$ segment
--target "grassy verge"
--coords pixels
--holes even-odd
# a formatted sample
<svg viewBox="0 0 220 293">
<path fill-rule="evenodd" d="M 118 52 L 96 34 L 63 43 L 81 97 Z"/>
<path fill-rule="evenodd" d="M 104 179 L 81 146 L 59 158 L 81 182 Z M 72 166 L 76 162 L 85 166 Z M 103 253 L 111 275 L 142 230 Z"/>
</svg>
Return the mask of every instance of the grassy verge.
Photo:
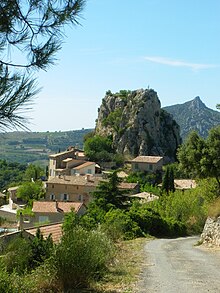
<svg viewBox="0 0 220 293">
<path fill-rule="evenodd" d="M 111 293 L 121 292 L 125 293 L 134 292 L 135 283 L 138 279 L 139 274 L 143 263 L 143 251 L 144 245 L 151 239 L 143 238 L 139 238 L 134 240 L 121 242 L 118 246 L 118 250 L 115 262 L 111 265 L 109 273 L 107 274 L 105 278 L 101 283 L 95 284 L 96 292 Z"/>
</svg>

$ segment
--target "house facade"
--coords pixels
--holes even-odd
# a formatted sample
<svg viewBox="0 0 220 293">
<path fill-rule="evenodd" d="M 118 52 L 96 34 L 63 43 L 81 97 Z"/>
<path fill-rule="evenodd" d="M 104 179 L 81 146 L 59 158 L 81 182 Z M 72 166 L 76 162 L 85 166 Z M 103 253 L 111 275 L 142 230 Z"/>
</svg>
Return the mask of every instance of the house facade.
<svg viewBox="0 0 220 293">
<path fill-rule="evenodd" d="M 47 223 L 56 223 L 63 222 L 65 214 L 70 212 L 73 210 L 77 215 L 81 215 L 85 214 L 86 210 L 86 209 L 85 205 L 81 202 L 68 202 L 48 201 L 37 201 L 33 202 L 33 207 L 32 209 L 33 215 L 31 216 L 22 217 L 22 223 L 19 224 L 24 228 L 33 227 L 37 225 L 41 225 Z"/>
<path fill-rule="evenodd" d="M 86 162 L 85 160 L 86 158 L 83 151 L 80 150 L 73 147 L 67 150 L 67 151 L 55 154 L 50 155 L 49 158 L 49 178 L 52 177 L 59 175 L 71 175 L 71 169 L 85 163 Z"/>
<path fill-rule="evenodd" d="M 46 182 L 46 194 L 45 199 L 49 201 L 55 201 L 53 200 L 62 201 L 83 202 L 87 205 L 91 199 L 91 193 L 95 190 L 99 183 L 102 178 L 90 175 L 84 175 L 86 176 L 78 175 L 74 175 L 72 176 L 59 176 L 51 178 Z"/>
<path fill-rule="evenodd" d="M 157 156 L 139 156 L 130 161 L 131 165 L 131 168 L 133 172 L 145 172 L 154 173 L 157 171 L 162 171 L 163 161 L 163 157 Z"/>
<path fill-rule="evenodd" d="M 95 190 L 101 181 L 106 181 L 101 177 L 93 176 L 88 174 L 84 176 L 80 175 L 66 176 L 59 176 L 51 178 L 46 182 L 46 195 L 45 197 L 47 201 L 62 201 L 83 202 L 86 206 L 92 199 L 92 194 Z M 139 192 L 139 185 L 136 183 L 124 183 L 122 182 L 119 186 L 120 189 L 125 190 L 132 194 Z"/>
</svg>

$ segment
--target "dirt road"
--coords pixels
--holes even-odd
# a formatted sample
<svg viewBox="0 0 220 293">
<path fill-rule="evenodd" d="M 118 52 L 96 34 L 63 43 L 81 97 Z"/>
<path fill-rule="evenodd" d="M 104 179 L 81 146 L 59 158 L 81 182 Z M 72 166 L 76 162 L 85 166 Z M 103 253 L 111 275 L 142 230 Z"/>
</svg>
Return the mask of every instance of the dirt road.
<svg viewBox="0 0 220 293">
<path fill-rule="evenodd" d="M 146 244 L 144 251 L 144 258 L 146 259 L 140 279 L 137 285 L 137 292 L 142 293 L 152 293 L 156 292 L 161 293 L 199 293 L 204 292 L 220 293 L 220 250 L 216 251 L 204 249 L 194 245 L 200 239 L 197 237 L 187 237 L 189 238 L 165 239 L 154 240 Z"/>
</svg>

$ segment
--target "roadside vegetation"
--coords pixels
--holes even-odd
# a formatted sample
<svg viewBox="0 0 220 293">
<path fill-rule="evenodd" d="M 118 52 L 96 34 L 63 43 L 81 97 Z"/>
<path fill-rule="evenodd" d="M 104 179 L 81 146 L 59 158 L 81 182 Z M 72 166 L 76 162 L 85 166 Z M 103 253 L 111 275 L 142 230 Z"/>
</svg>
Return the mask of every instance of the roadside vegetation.
<svg viewBox="0 0 220 293">
<path fill-rule="evenodd" d="M 133 198 L 119 188 L 122 179 L 118 177 L 118 170 L 112 170 L 109 175 L 108 181 L 101 182 L 93 194 L 93 200 L 89 205 L 86 214 L 79 217 L 73 211 L 65 215 L 63 226 L 63 235 L 60 243 L 54 244 L 51 238 L 44 239 L 39 230 L 34 239 L 26 239 L 21 236 L 5 246 L 1 243 L 0 272 L 0 292 L 7 292 L 66 292 L 75 289 L 87 289 L 91 292 L 127 292 L 131 289 L 135 281 L 135 277 L 139 272 L 140 259 L 136 253 L 136 247 L 140 250 L 143 244 L 142 240 L 151 237 L 173 237 L 197 234 L 201 233 L 207 216 L 216 217 L 220 215 L 219 190 L 219 173 L 220 127 L 212 130 L 207 140 L 202 139 L 193 133 L 180 148 L 178 152 L 178 162 L 165 166 L 162 174 L 132 173 L 126 178 L 127 182 L 139 182 L 141 192 L 146 192 L 159 196 L 156 200 L 148 202 Z M 25 182 L 20 190 L 22 197 L 31 205 L 32 199 L 38 199 L 41 195 L 41 190 L 36 191 L 36 197 L 32 198 L 35 192 L 30 185 L 31 178 L 35 178 L 36 185 L 41 174 L 41 170 L 32 166 L 24 171 Z M 176 190 L 173 181 L 178 178 L 196 179 L 197 187 L 186 190 Z M 130 253 L 139 263 L 136 270 L 132 268 L 132 263 L 127 260 Z"/>
</svg>

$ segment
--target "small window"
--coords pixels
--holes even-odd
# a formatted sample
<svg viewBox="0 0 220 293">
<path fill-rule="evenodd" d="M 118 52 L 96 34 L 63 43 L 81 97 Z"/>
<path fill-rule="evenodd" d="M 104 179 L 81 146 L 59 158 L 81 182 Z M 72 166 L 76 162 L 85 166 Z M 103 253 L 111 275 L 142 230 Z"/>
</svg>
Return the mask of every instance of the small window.
<svg viewBox="0 0 220 293">
<path fill-rule="evenodd" d="M 69 197 L 68 194 L 63 194 L 63 200 L 66 201 L 70 198 Z"/>
<path fill-rule="evenodd" d="M 83 201 L 83 195 L 79 195 L 78 198 L 78 199 L 80 202 Z"/>
<path fill-rule="evenodd" d="M 139 169 L 138 166 L 138 165 L 139 164 L 135 163 L 134 167 L 137 171 Z"/>
<path fill-rule="evenodd" d="M 47 216 L 39 216 L 39 222 L 42 222 L 40 223 L 44 222 L 43 223 L 48 222 L 49 222 L 49 217 Z"/>
<path fill-rule="evenodd" d="M 55 200 L 56 199 L 54 194 L 50 194 L 50 200 Z"/>
<path fill-rule="evenodd" d="M 52 184 L 52 188 L 54 188 L 54 184 Z"/>
<path fill-rule="evenodd" d="M 86 170 L 89 172 L 86 173 L 91 174 L 92 174 L 92 170 L 90 169 Z"/>
</svg>

